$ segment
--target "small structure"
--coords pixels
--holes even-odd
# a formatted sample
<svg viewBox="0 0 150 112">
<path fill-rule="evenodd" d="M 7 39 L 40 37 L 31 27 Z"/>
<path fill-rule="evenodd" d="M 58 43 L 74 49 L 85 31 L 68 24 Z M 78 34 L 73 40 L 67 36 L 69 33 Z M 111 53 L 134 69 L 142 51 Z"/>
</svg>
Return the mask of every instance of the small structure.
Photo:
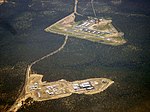
<svg viewBox="0 0 150 112">
<path fill-rule="evenodd" d="M 41 96 L 40 92 L 37 92 L 39 99 Z"/>
<path fill-rule="evenodd" d="M 53 92 L 48 91 L 50 90 L 46 90 L 44 91 L 50 95 L 53 95 L 55 93 Z"/>
<path fill-rule="evenodd" d="M 35 82 L 34 84 L 30 86 L 30 90 L 32 90 L 30 91 L 38 89 L 38 83 Z"/>
</svg>

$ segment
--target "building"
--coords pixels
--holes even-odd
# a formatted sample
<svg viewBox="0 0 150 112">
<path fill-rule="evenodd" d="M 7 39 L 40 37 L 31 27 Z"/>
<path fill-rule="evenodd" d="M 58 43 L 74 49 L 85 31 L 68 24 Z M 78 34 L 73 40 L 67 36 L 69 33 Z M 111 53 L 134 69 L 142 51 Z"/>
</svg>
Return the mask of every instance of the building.
<svg viewBox="0 0 150 112">
<path fill-rule="evenodd" d="M 84 82 L 79 84 L 77 83 L 73 84 L 73 89 L 76 91 L 83 90 L 84 89 L 89 90 L 94 89 L 94 88 L 90 82 L 89 80 L 88 82 Z"/>
</svg>

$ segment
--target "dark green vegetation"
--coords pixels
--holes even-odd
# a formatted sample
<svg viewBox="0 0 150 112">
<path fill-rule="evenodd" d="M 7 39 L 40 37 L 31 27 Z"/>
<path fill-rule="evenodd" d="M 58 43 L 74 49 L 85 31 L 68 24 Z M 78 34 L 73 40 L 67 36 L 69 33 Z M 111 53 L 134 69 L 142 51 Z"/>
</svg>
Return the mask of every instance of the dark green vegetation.
<svg viewBox="0 0 150 112">
<path fill-rule="evenodd" d="M 50 20 L 55 21 L 52 19 L 57 17 L 55 16 L 62 11 L 64 11 L 65 4 L 61 4 L 62 10 L 56 8 L 55 6 L 60 5 L 58 4 L 53 4 L 56 1 L 51 2 L 50 3 L 54 5 L 49 10 L 49 5 L 47 6 L 45 5 L 43 9 L 39 9 L 37 4 L 41 5 L 41 1 L 32 2 L 28 3 L 28 4 L 24 2 L 22 3 L 18 1 L 15 1 L 15 5 L 10 2 L 9 2 L 0 6 L 0 111 L 4 111 L 5 112 L 14 102 L 19 95 L 22 89 L 24 82 L 25 76 L 25 72 L 28 64 L 32 61 L 42 56 L 50 51 L 52 51 L 59 46 L 63 40 L 53 39 L 49 38 L 52 36 L 46 34 L 47 38 L 43 39 L 43 30 L 45 26 L 46 28 L 47 23 Z M 45 22 L 44 18 L 52 18 L 47 20 L 47 22 Z M 32 4 L 33 6 L 29 8 L 29 6 L 27 6 Z M 70 7 L 71 5 L 69 4 L 65 7 Z M 38 49 L 42 47 L 41 51 Z M 42 32 L 40 36 L 39 32 Z M 61 1 L 57 1 L 58 2 L 62 3 Z M 38 40 L 36 38 L 40 37 Z M 39 24 L 39 20 L 40 22 L 40 27 Z M 43 44 L 39 43 L 43 42 Z M 43 50 L 48 49 L 45 51 Z"/>
<path fill-rule="evenodd" d="M 100 112 L 98 111 L 106 112 L 150 112 L 150 96 L 149 98 L 150 90 L 150 49 L 149 36 L 150 26 L 149 7 L 149 2 L 144 2 L 147 0 L 138 0 L 133 2 L 133 0 L 121 0 L 125 2 L 119 5 L 114 5 L 108 0 L 98 0 L 94 4 L 98 17 L 111 17 L 115 25 L 123 31 L 128 42 L 126 45 L 115 47 L 94 43 L 84 40 L 74 38 L 70 38 L 66 46 L 63 51 L 56 55 L 43 61 L 37 65 L 33 67 L 34 72 L 44 74 L 44 80 L 55 81 L 63 78 L 70 81 L 94 77 L 105 77 L 113 80 L 116 82 L 107 90 L 100 94 L 90 96 L 80 95 L 73 95 L 69 97 L 61 99 L 42 102 L 35 102 L 28 106 L 28 103 L 18 111 L 21 112 L 49 112 L 51 109 L 51 112 Z M 22 73 L 21 68 L 15 69 L 15 65 L 20 62 L 24 62 L 28 64 L 34 60 L 58 48 L 63 42 L 63 36 L 43 32 L 43 30 L 51 24 L 59 20 L 72 12 L 73 1 L 59 0 L 51 0 L 51 2 L 42 4 L 41 0 L 35 0 L 29 3 L 29 5 L 33 4 L 32 7 L 28 7 L 28 4 L 24 6 L 24 2 L 16 3 L 23 0 L 12 0 L 16 2 L 15 8 L 12 4 L 1 5 L 0 15 L 14 27 L 17 22 L 17 18 L 28 13 L 32 13 L 31 25 L 30 27 L 21 29 L 17 28 L 17 34 L 13 35 L 2 27 L 0 31 L 0 65 L 1 70 L 0 74 L 1 86 L 0 92 L 1 98 L 1 110 L 3 110 L 7 105 L 12 103 L 18 95 L 24 81 L 24 73 L 25 67 Z M 90 2 L 87 3 L 88 0 L 80 0 L 79 5 L 79 12 L 88 16 L 93 16 L 93 11 L 92 13 Z M 11 74 L 20 74 L 14 76 Z M 10 69 L 3 70 L 8 67 Z M 76 19 L 80 20 L 82 19 L 78 18 Z M 132 5 L 136 3 L 136 5 Z M 14 65 L 14 69 L 12 69 Z"/>
<path fill-rule="evenodd" d="M 22 89 L 21 88 L 23 87 L 25 79 L 25 75 L 27 64 L 26 64 L 22 62 L 21 63 L 17 63 L 15 66 L 11 66 L 1 67 L 0 70 L 0 76 L 1 74 L 0 81 L 0 94 L 1 92 L 0 97 L 0 110 L 3 111 L 7 109 L 12 105 L 19 95 Z"/>
</svg>

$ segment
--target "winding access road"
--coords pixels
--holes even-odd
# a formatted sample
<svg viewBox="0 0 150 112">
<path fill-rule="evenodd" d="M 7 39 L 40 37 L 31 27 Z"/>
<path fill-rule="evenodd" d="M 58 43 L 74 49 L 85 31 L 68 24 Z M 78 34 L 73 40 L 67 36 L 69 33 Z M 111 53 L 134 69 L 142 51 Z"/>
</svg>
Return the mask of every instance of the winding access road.
<svg viewBox="0 0 150 112">
<path fill-rule="evenodd" d="M 26 72 L 26 77 L 25 81 L 24 86 L 21 93 L 15 102 L 10 108 L 7 112 L 17 112 L 17 110 L 24 104 L 22 104 L 26 99 L 30 97 L 30 93 L 29 93 L 25 90 L 27 90 L 27 87 L 29 80 L 32 67 L 32 66 L 45 59 L 49 57 L 54 55 L 59 52 L 64 48 L 66 44 L 68 39 L 68 35 L 66 35 L 64 42 L 61 47 L 60 47 L 56 50 L 42 57 L 37 60 L 33 61 L 32 63 L 28 65 Z"/>
</svg>

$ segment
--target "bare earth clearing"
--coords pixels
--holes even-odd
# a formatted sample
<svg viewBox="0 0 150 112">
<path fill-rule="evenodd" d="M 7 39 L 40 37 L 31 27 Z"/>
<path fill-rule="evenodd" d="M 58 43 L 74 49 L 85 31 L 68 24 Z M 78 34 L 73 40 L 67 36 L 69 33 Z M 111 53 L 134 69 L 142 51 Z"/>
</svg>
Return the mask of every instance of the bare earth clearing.
<svg viewBox="0 0 150 112">
<path fill-rule="evenodd" d="M 54 55 L 62 50 L 65 46 L 67 42 L 69 36 L 77 37 L 82 39 L 86 39 L 91 41 L 98 42 L 111 45 L 121 45 L 125 43 L 126 41 L 120 36 L 123 36 L 123 33 L 117 31 L 111 23 L 112 22 L 111 20 L 92 18 L 87 19 L 89 20 L 83 21 L 79 24 L 73 20 L 75 20 L 75 14 L 80 15 L 82 14 L 77 13 L 77 8 L 78 0 L 75 0 L 75 3 L 74 12 L 68 16 L 55 23 L 49 27 L 44 30 L 46 31 L 60 34 L 65 36 L 64 43 L 56 50 L 34 61 L 30 64 L 28 66 L 26 73 L 26 78 L 23 89 L 19 97 L 18 98 L 8 111 L 9 112 L 16 112 L 24 103 L 27 98 L 33 98 L 34 101 L 43 101 L 52 99 L 56 99 L 69 96 L 74 93 L 77 94 L 87 94 L 87 95 L 99 93 L 107 89 L 110 85 L 114 83 L 115 82 L 111 80 L 106 78 L 92 78 L 84 80 L 79 80 L 71 82 L 67 81 L 64 79 L 59 80 L 54 82 L 45 82 L 47 81 L 42 82 L 43 75 L 35 74 L 32 73 L 32 66 L 45 59 L 49 57 Z M 91 0 L 92 4 L 93 0 Z"/>
</svg>

